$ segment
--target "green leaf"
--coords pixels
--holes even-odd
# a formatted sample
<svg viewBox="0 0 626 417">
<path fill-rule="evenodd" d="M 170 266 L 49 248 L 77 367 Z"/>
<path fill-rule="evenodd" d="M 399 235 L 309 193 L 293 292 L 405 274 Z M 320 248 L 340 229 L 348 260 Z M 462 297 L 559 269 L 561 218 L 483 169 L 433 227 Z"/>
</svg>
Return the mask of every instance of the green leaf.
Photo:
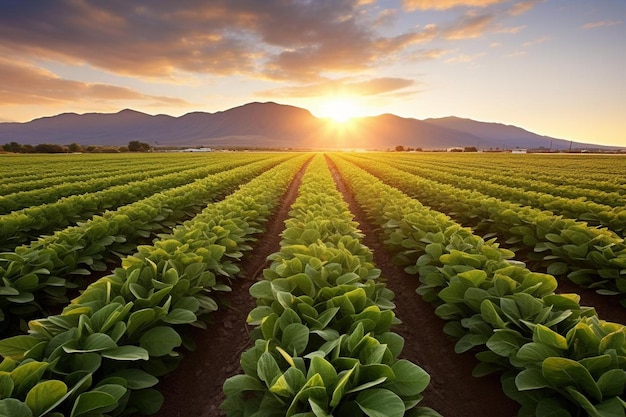
<svg viewBox="0 0 626 417">
<path fill-rule="evenodd" d="M 499 355 L 505 357 L 509 357 L 515 354 L 519 349 L 524 341 L 516 331 L 510 330 L 498 330 L 490 337 L 486 344 L 489 349 Z"/>
<path fill-rule="evenodd" d="M 530 342 L 532 343 L 527 343 L 521 347 L 517 353 L 517 358 L 529 364 L 533 365 L 542 363 L 546 358 L 551 357 L 557 357 L 561 356 L 559 351 L 546 345 L 540 343 Z"/>
<path fill-rule="evenodd" d="M 403 417 L 405 410 L 404 402 L 399 397 L 389 390 L 383 389 L 374 389 L 361 392 L 357 397 L 356 402 L 361 410 L 369 417 Z"/>
<path fill-rule="evenodd" d="M 519 391 L 524 391 L 545 388 L 549 386 L 540 369 L 529 368 L 520 372 L 515 378 L 515 385 Z"/>
<path fill-rule="evenodd" d="M 28 393 L 25 400 L 26 405 L 31 409 L 34 414 L 38 416 L 42 414 L 55 404 L 58 401 L 67 393 L 67 386 L 63 382 L 56 380 L 50 380 L 37 383 Z"/>
<path fill-rule="evenodd" d="M 347 388 L 350 378 L 354 372 L 358 365 L 358 362 L 350 369 L 342 372 L 338 374 L 339 380 L 333 391 L 330 406 L 335 407 L 340 403 Z"/>
<path fill-rule="evenodd" d="M 72 344 L 68 344 L 63 347 L 64 351 L 68 353 L 84 353 L 95 352 L 117 348 L 117 344 L 107 334 L 101 333 L 93 333 L 86 338 L 84 344 L 83 342 L 82 348 L 78 347 L 74 348 Z"/>
<path fill-rule="evenodd" d="M 569 386 L 574 387 L 579 387 L 598 401 L 601 401 L 602 395 L 598 386 L 587 369 L 576 361 L 570 359 L 557 357 L 546 358 L 542 365 L 542 372 L 544 376 L 549 383 L 557 388 L 564 388 Z"/>
<path fill-rule="evenodd" d="M 4 371 L 0 371 L 0 398 L 6 398 L 11 397 L 14 387 L 14 383 L 9 373 Z"/>
<path fill-rule="evenodd" d="M 7 417 L 34 417 L 29 407 L 24 403 L 17 399 L 13 398 L 7 398 L 0 401 L 0 416 Z"/>
<path fill-rule="evenodd" d="M 140 339 L 140 347 L 146 349 L 151 357 L 158 357 L 166 355 L 172 352 L 175 347 L 178 347 L 182 344 L 182 340 L 179 334 L 171 327 L 157 326 L 144 333 Z"/>
<path fill-rule="evenodd" d="M 122 361 L 149 360 L 149 354 L 147 350 L 143 348 L 137 346 L 129 345 L 126 345 L 103 351 L 101 355 L 106 358 Z"/>
<path fill-rule="evenodd" d="M 91 391 L 80 394 L 76 400 L 72 409 L 70 417 L 74 417 L 85 416 L 93 414 L 102 414 L 111 411 L 117 407 L 117 400 L 115 397 L 108 393 L 100 391 Z"/>
<path fill-rule="evenodd" d="M 554 348 L 562 350 L 567 350 L 568 346 L 566 338 L 558 333 L 543 325 L 537 324 L 534 329 L 533 336 L 533 342 L 541 343 Z"/>
<path fill-rule="evenodd" d="M 316 355 L 311 360 L 311 364 L 308 371 L 307 379 L 311 379 L 316 374 L 320 375 L 325 386 L 329 387 L 333 385 L 337 377 L 337 372 L 333 365 L 329 362 L 322 356 Z"/>
<path fill-rule="evenodd" d="M 44 373 L 50 364 L 43 362 L 31 361 L 33 362 L 22 363 L 10 373 L 15 385 L 13 395 L 17 397 L 24 395 L 34 386 L 38 383 Z"/>
<path fill-rule="evenodd" d="M 301 389 L 305 382 L 305 378 L 303 374 L 299 369 L 290 366 L 285 373 L 279 376 L 269 389 L 269 391 L 283 397 L 288 397 L 292 396 Z"/>
<path fill-rule="evenodd" d="M 506 324 L 500 316 L 493 302 L 487 299 L 486 299 L 481 302 L 480 308 L 481 314 L 486 322 L 490 324 L 495 328 L 506 328 Z"/>
<path fill-rule="evenodd" d="M 286 326 L 283 332 L 282 339 L 282 344 L 289 352 L 295 356 L 301 355 L 307 347 L 309 340 L 309 329 L 305 325 L 298 323 L 293 323 Z"/>
<path fill-rule="evenodd" d="M 155 385 L 159 382 L 158 378 L 141 369 L 133 369 L 131 368 L 118 371 L 110 375 L 112 377 L 118 377 L 122 378 L 127 381 L 127 385 L 129 389 L 134 390 L 140 390 L 151 387 Z"/>
<path fill-rule="evenodd" d="M 479 287 L 487 278 L 487 274 L 484 270 L 480 269 L 474 269 L 472 270 L 466 271 L 458 274 L 457 276 L 460 278 L 462 282 L 469 286 L 475 287 Z"/>
<path fill-rule="evenodd" d="M 177 308 L 169 312 L 163 319 L 164 322 L 171 324 L 187 324 L 195 322 L 197 319 L 196 315 L 192 312 L 188 310 L 184 309 Z"/>
<path fill-rule="evenodd" d="M 385 385 L 385 387 L 400 396 L 414 396 L 424 391 L 430 382 L 430 378 L 429 374 L 417 365 L 407 360 L 401 359 L 392 365 L 392 369 L 396 377 L 396 378 Z"/>
<path fill-rule="evenodd" d="M 275 380 L 282 374 L 280 369 L 273 356 L 268 352 L 264 352 L 260 357 L 257 363 L 257 373 L 260 379 L 265 382 L 268 388 L 272 385 Z"/>
<path fill-rule="evenodd" d="M 0 355 L 4 357 L 18 360 L 22 358 L 26 352 L 38 344 L 41 341 L 29 335 L 21 335 L 0 340 Z"/>
<path fill-rule="evenodd" d="M 559 276 L 567 273 L 569 269 L 568 265 L 566 263 L 562 262 L 554 262 L 549 265 L 547 269 L 547 273 L 554 276 Z"/>
<path fill-rule="evenodd" d="M 149 388 L 151 389 L 143 389 L 139 391 L 133 391 L 128 405 L 136 409 L 142 415 L 152 415 L 157 413 L 160 409 L 164 401 L 163 395 L 155 389 Z"/>
<path fill-rule="evenodd" d="M 601 375 L 597 382 L 597 384 L 604 398 L 608 398 L 614 396 L 618 396 L 623 395 L 626 383 L 626 372 L 622 369 L 612 369 Z"/>
<path fill-rule="evenodd" d="M 226 396 L 236 395 L 243 392 L 248 391 L 263 391 L 266 389 L 260 381 L 256 378 L 250 375 L 240 374 L 231 377 L 226 380 L 223 385 L 223 390 Z"/>
<path fill-rule="evenodd" d="M 150 308 L 140 310 L 136 311 L 131 314 L 128 320 L 127 327 L 127 332 L 129 336 L 133 336 L 135 333 L 148 326 L 156 319 L 156 313 L 154 309 Z"/>
</svg>

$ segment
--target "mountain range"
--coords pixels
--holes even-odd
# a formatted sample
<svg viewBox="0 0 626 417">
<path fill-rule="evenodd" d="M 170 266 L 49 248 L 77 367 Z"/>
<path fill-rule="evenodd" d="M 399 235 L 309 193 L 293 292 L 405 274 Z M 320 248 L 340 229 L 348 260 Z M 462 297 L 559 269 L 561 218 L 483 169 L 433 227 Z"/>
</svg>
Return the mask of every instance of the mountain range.
<svg viewBox="0 0 626 417">
<path fill-rule="evenodd" d="M 515 126 L 482 122 L 455 117 L 450 117 L 420 120 L 388 114 L 356 118 L 345 124 L 334 123 L 314 116 L 306 109 L 283 104 L 254 102 L 215 113 L 193 112 L 177 117 L 166 115 L 151 115 L 128 109 L 115 113 L 89 113 L 85 114 L 65 113 L 54 116 L 40 118 L 24 123 L 0 123 L 0 144 L 12 142 L 35 145 L 40 143 L 121 146 L 131 141 L 142 141 L 152 146 L 205 147 L 236 147 L 314 149 L 327 148 L 392 149 L 399 145 L 427 150 L 455 147 L 476 147 L 480 149 L 544 148 L 553 150 L 576 149 L 611 149 L 615 147 L 581 143 L 539 135 Z"/>
</svg>

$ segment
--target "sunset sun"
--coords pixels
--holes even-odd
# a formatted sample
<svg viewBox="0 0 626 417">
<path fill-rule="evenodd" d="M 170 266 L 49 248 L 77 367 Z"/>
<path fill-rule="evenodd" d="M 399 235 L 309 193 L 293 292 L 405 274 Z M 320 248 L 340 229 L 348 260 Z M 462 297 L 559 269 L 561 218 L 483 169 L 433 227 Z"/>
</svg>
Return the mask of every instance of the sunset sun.
<svg viewBox="0 0 626 417">
<path fill-rule="evenodd" d="M 322 117 L 329 118 L 337 123 L 345 123 L 353 118 L 358 116 L 360 112 L 359 106 L 353 101 L 349 99 L 345 99 L 334 99 L 329 101 L 322 106 L 321 112 Z"/>
</svg>

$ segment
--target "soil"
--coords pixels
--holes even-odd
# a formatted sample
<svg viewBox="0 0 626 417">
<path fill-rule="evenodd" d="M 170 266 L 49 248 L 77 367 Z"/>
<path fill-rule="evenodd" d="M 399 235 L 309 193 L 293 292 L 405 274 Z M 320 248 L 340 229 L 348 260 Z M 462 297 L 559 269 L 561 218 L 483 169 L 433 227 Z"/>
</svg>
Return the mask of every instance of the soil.
<svg viewBox="0 0 626 417">
<path fill-rule="evenodd" d="M 420 405 L 431 407 L 445 417 L 515 417 L 520 406 L 503 394 L 498 374 L 477 378 L 471 376 L 472 369 L 478 362 L 470 351 L 461 355 L 454 352 L 454 341 L 443 333 L 444 321 L 435 315 L 433 307 L 422 300 L 415 291 L 419 283 L 416 276 L 405 273 L 402 267 L 395 265 L 379 238 L 380 229 L 368 221 L 331 161 L 327 160 L 338 187 L 365 236 L 363 243 L 373 251 L 375 264 L 382 272 L 386 285 L 395 293 L 396 315 L 403 323 L 392 329 L 405 338 L 405 345 L 401 356 L 419 365 L 430 374 L 431 380 Z M 279 250 L 280 236 L 291 205 L 295 201 L 305 167 L 299 173 L 286 192 L 278 209 L 266 225 L 266 230 L 255 244 L 253 250 L 245 255 L 241 265 L 242 275 L 232 283 L 232 291 L 222 300 L 228 305 L 212 314 L 213 322 L 207 329 L 194 329 L 192 336 L 196 344 L 195 351 L 184 351 L 185 357 L 175 371 L 163 378 L 157 387 L 165 397 L 165 401 L 157 417 L 185 417 L 194 416 L 209 417 L 226 416 L 218 407 L 224 399 L 222 385 L 227 378 L 241 372 L 239 361 L 241 354 L 250 347 L 249 327 L 246 323 L 247 314 L 256 306 L 248 291 L 250 285 L 262 278 L 262 270 L 269 265 L 266 257 Z M 592 291 L 584 291 L 567 281 L 562 284 L 564 292 L 584 293 L 580 304 L 596 306 L 601 318 L 624 323 L 624 308 L 615 300 L 610 301 Z"/>
</svg>

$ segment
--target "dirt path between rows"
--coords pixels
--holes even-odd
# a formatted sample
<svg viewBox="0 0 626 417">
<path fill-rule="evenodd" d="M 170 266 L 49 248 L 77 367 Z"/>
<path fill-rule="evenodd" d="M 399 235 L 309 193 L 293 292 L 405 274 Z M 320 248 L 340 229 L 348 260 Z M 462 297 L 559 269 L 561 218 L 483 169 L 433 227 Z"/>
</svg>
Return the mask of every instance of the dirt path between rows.
<svg viewBox="0 0 626 417">
<path fill-rule="evenodd" d="M 227 378 L 241 372 L 239 362 L 241 354 L 251 346 L 250 329 L 246 322 L 247 315 L 256 305 L 248 290 L 253 283 L 262 278 L 262 270 L 269 265 L 268 256 L 280 249 L 280 234 L 284 229 L 284 222 L 287 218 L 291 206 L 297 197 L 302 177 L 308 165 L 308 161 L 298 173 L 281 200 L 280 206 L 267 222 L 263 234 L 257 237 L 253 250 L 245 254 L 241 264 L 241 276 L 232 282 L 232 291 L 224 295 L 220 301 L 227 304 L 211 315 L 213 322 L 206 329 L 193 329 L 192 336 L 197 345 L 194 351 L 184 351 L 185 357 L 176 370 L 162 379 L 157 388 L 165 396 L 165 402 L 156 417 L 207 417 L 226 416 L 219 408 L 224 399 L 222 385 Z"/>
<path fill-rule="evenodd" d="M 392 263 L 390 254 L 385 249 L 379 237 L 380 230 L 367 220 L 366 214 L 359 206 L 331 160 L 326 158 L 338 188 L 343 195 L 351 211 L 365 236 L 362 242 L 373 251 L 375 265 L 382 270 L 388 288 L 395 292 L 396 315 L 403 322 L 393 330 L 405 338 L 405 346 L 401 356 L 419 365 L 431 375 L 431 381 L 424 393 L 424 399 L 420 404 L 434 409 L 445 417 L 515 417 L 521 406 L 504 395 L 498 375 L 476 378 L 471 375 L 472 369 L 478 362 L 471 353 L 458 354 L 454 353 L 454 341 L 443 333 L 444 321 L 434 314 L 434 307 L 423 301 L 415 291 L 419 283 L 416 276 L 408 274 L 400 267 Z"/>
</svg>

